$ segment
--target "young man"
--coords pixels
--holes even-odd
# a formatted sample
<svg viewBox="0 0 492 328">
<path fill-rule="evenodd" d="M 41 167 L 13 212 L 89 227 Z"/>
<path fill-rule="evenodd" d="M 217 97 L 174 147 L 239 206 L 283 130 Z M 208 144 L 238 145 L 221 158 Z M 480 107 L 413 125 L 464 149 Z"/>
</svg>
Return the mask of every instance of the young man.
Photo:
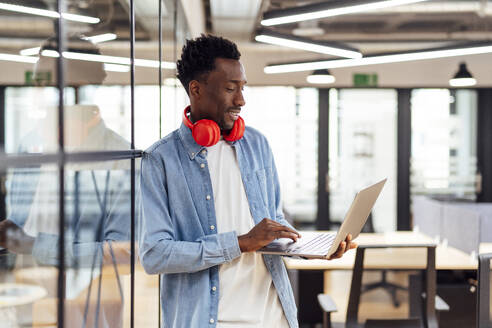
<svg viewBox="0 0 492 328">
<path fill-rule="evenodd" d="M 245 126 L 239 114 L 245 103 L 242 92 L 246 81 L 244 69 L 239 61 L 240 55 L 235 44 L 223 38 L 203 35 L 195 40 L 188 40 L 177 63 L 178 77 L 189 95 L 191 105 L 185 109 L 181 127 L 156 143 L 145 152 L 142 162 L 141 179 L 142 205 L 143 211 L 140 240 L 140 259 L 147 273 L 163 274 L 161 292 L 164 327 L 298 327 L 294 298 L 283 261 L 280 256 L 262 255 L 254 252 L 277 238 L 289 238 L 295 241 L 300 236 L 284 219 L 281 208 L 279 183 L 272 153 L 265 137 L 255 130 Z M 343 242 L 334 257 L 339 257 L 354 245 L 349 240 Z"/>
</svg>

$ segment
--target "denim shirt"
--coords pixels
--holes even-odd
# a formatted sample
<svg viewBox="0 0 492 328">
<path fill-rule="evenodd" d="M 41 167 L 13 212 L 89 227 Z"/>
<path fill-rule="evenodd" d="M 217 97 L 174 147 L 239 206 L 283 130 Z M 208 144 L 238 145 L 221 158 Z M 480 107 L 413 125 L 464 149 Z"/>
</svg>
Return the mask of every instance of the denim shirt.
<svg viewBox="0 0 492 328">
<path fill-rule="evenodd" d="M 141 171 L 141 189 L 142 221 L 139 227 L 139 250 L 140 260 L 146 272 L 150 274 L 161 274 L 161 295 L 164 327 L 215 327 L 217 323 L 217 315 L 219 299 L 219 265 L 229 262 L 241 255 L 236 232 L 217 233 L 213 193 L 208 167 L 206 149 L 195 142 L 188 127 L 182 124 L 180 128 L 151 146 L 143 155 Z M 266 217 L 288 226 L 282 214 L 279 183 L 272 153 L 266 138 L 253 128 L 246 127 L 243 138 L 233 143 L 250 209 L 255 225 Z M 287 320 L 291 328 L 298 327 L 296 306 L 285 266 L 280 256 L 263 255 L 265 264 L 271 275 Z"/>
</svg>

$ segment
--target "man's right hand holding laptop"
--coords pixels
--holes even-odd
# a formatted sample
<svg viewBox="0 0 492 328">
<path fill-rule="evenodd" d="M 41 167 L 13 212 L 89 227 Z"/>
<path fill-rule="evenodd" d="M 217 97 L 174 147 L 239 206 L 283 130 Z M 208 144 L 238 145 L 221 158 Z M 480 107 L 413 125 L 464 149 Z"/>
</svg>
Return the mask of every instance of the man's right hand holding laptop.
<svg viewBox="0 0 492 328">
<path fill-rule="evenodd" d="M 246 234 L 239 236 L 238 240 L 241 252 L 253 252 L 258 250 L 269 244 L 273 241 L 280 238 L 288 238 L 295 242 L 302 236 L 297 231 L 268 218 L 265 218 Z M 349 250 L 357 247 L 357 244 L 353 242 L 351 234 L 348 234 L 345 240 L 340 243 L 337 250 L 328 259 L 330 260 L 342 257 L 345 252 Z"/>
</svg>

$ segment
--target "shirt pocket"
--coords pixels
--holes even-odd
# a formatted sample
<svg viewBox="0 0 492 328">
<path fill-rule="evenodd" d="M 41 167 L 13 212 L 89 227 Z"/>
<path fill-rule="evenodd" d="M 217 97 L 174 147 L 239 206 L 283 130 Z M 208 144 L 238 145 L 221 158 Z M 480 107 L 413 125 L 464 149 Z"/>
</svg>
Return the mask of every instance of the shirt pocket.
<svg viewBox="0 0 492 328">
<path fill-rule="evenodd" d="M 270 168 L 264 168 L 256 171 L 255 173 L 257 180 L 259 190 L 263 203 L 267 209 L 269 209 L 269 205 L 274 203 L 271 202 L 274 198 L 274 189 L 271 182 L 272 180 L 272 173 Z"/>
</svg>

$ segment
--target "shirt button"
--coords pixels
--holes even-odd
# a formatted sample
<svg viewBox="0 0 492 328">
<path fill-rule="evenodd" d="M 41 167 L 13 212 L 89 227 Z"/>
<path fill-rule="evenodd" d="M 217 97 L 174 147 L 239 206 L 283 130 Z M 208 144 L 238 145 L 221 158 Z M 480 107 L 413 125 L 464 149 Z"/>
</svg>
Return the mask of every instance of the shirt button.
<svg viewBox="0 0 492 328">
<path fill-rule="evenodd" d="M 211 198 L 210 194 L 209 196 L 208 194 L 206 197 L 207 200 L 210 200 Z"/>
<path fill-rule="evenodd" d="M 193 156 L 196 154 L 193 152 L 190 154 Z"/>
<path fill-rule="evenodd" d="M 215 226 L 213 225 L 211 225 L 210 228 L 211 230 L 215 230 Z"/>
<path fill-rule="evenodd" d="M 213 318 L 212 318 L 208 321 L 212 324 L 215 322 Z"/>
<path fill-rule="evenodd" d="M 217 286 L 213 286 L 212 288 L 212 292 L 213 290 L 215 292 L 217 288 L 215 287 Z"/>
<path fill-rule="evenodd" d="M 201 169 L 202 168 L 205 168 L 205 164 L 201 163 L 203 164 L 200 164 Z"/>
</svg>

